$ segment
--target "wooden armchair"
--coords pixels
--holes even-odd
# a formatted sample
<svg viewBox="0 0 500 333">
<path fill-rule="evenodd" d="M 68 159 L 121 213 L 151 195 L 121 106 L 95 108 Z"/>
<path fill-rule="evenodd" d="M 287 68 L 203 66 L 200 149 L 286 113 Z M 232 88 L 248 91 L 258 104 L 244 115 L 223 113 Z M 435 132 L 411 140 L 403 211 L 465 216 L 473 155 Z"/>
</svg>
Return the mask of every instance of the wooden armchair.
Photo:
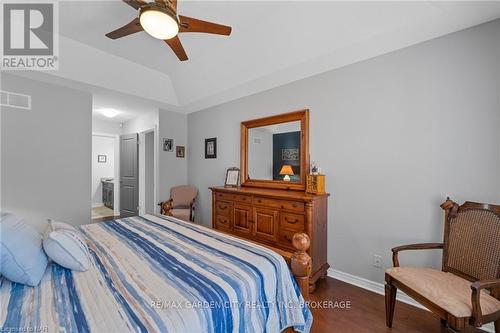
<svg viewBox="0 0 500 333">
<path fill-rule="evenodd" d="M 464 329 L 467 324 L 477 327 L 489 322 L 495 322 L 495 332 L 500 333 L 500 206 L 468 202 L 460 206 L 449 199 L 440 206 L 445 210 L 445 216 L 444 239 L 443 243 L 412 244 L 393 248 L 393 268 L 387 270 L 385 276 L 386 326 L 392 327 L 397 289 L 401 290 L 430 310 L 441 318 L 441 322 L 458 331 Z M 398 252 L 408 250 L 423 250 L 426 249 L 443 249 L 442 271 L 428 268 L 399 267 Z"/>
<path fill-rule="evenodd" d="M 182 185 L 171 188 L 170 197 L 167 201 L 161 202 L 158 204 L 160 207 L 160 213 L 164 215 L 173 216 L 182 220 L 189 221 L 194 221 L 195 205 L 196 198 L 198 194 L 198 190 L 196 187 L 187 185 Z"/>
</svg>

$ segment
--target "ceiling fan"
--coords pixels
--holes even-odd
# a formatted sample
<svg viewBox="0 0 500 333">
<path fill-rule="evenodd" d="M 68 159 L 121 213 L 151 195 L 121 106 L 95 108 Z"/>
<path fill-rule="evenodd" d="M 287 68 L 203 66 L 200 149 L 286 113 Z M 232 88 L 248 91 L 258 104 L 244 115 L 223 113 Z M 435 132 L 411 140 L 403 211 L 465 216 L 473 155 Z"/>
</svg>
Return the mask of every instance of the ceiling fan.
<svg viewBox="0 0 500 333">
<path fill-rule="evenodd" d="M 177 0 L 155 0 L 154 2 L 148 3 L 142 0 L 121 0 L 138 11 L 138 17 L 122 27 L 106 34 L 107 38 L 116 39 L 130 35 L 144 30 L 149 34 L 155 38 L 164 40 L 170 47 L 180 60 L 184 61 L 188 59 L 187 55 L 178 36 L 178 33 L 194 32 L 216 34 L 229 36 L 231 32 L 231 27 L 201 20 L 181 15 L 177 15 Z"/>
</svg>

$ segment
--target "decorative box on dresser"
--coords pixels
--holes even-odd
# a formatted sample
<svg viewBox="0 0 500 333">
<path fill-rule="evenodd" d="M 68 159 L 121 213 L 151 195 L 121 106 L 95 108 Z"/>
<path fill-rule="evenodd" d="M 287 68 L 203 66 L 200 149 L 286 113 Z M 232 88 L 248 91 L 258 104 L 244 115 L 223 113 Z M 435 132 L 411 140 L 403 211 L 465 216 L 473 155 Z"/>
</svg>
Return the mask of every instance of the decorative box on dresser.
<svg viewBox="0 0 500 333">
<path fill-rule="evenodd" d="M 218 230 L 251 240 L 251 241 L 287 251 L 293 251 L 292 240 L 293 235 L 298 232 L 304 232 L 309 236 L 311 243 L 308 253 L 312 260 L 312 268 L 309 280 L 310 286 L 310 291 L 314 291 L 318 279 L 324 278 L 329 267 L 327 260 L 327 205 L 329 194 L 327 193 L 317 195 L 309 194 L 304 191 L 247 187 L 232 188 L 226 187 L 211 187 L 212 193 L 212 227 Z"/>
</svg>

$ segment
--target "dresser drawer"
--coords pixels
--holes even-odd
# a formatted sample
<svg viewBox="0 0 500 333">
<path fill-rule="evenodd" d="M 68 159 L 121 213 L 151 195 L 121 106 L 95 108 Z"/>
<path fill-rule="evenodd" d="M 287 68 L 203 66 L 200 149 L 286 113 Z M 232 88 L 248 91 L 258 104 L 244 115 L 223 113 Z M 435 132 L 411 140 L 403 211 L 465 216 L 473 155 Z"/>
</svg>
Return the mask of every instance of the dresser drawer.
<svg viewBox="0 0 500 333">
<path fill-rule="evenodd" d="M 232 203 L 227 201 L 223 201 L 217 200 L 216 203 L 216 214 L 218 215 L 230 217 L 231 216 L 232 208 Z"/>
<path fill-rule="evenodd" d="M 304 210 L 304 204 L 303 202 L 291 201 L 284 201 L 282 207 L 280 208 L 287 210 L 295 211 L 299 212 L 303 212 Z"/>
<path fill-rule="evenodd" d="M 247 195 L 235 194 L 228 193 L 224 193 L 218 192 L 216 195 L 217 200 L 225 200 L 234 201 L 251 204 L 251 196 Z"/>
<path fill-rule="evenodd" d="M 281 213 L 280 225 L 280 229 L 284 228 L 298 232 L 303 231 L 305 230 L 304 225 L 304 219 L 305 219 L 304 215 L 284 212 Z"/>
<path fill-rule="evenodd" d="M 216 228 L 219 229 L 231 230 L 231 221 L 230 217 L 217 215 L 216 218 Z"/>
<path fill-rule="evenodd" d="M 279 232 L 279 244 L 283 246 L 290 249 L 295 249 L 293 246 L 292 242 L 293 236 L 296 232 L 296 231 L 284 229 L 281 229 Z"/>
<path fill-rule="evenodd" d="M 299 212 L 303 212 L 304 210 L 304 203 L 296 201 L 291 201 L 271 199 L 263 197 L 254 197 L 254 202 L 253 200 L 254 205 L 259 205 L 264 206 L 281 209 L 295 211 Z"/>
<path fill-rule="evenodd" d="M 237 201 L 238 202 L 244 203 L 251 204 L 252 200 L 252 196 L 242 195 L 235 194 L 234 196 L 233 194 L 233 200 Z"/>
<path fill-rule="evenodd" d="M 216 196 L 217 200 L 231 200 L 232 202 L 234 195 L 232 194 L 219 192 L 215 194 L 217 195 Z"/>
<path fill-rule="evenodd" d="M 253 202 L 254 205 L 264 206 L 274 208 L 281 208 L 282 204 L 283 203 L 279 200 L 271 199 L 263 197 L 254 197 Z"/>
</svg>

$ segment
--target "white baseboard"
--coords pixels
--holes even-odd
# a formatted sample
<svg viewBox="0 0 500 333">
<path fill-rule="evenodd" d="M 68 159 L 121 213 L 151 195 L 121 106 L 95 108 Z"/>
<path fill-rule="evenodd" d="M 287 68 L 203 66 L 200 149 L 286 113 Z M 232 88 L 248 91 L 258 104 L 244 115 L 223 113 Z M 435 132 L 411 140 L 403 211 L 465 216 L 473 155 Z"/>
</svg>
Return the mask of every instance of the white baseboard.
<svg viewBox="0 0 500 333">
<path fill-rule="evenodd" d="M 376 282 L 353 275 L 340 271 L 330 268 L 327 273 L 328 276 L 336 279 L 356 286 L 373 292 L 381 295 L 385 294 L 384 284 Z M 400 290 L 398 290 L 397 296 L 397 300 L 410 305 L 429 311 L 427 309 Z M 487 332 L 494 333 L 494 327 L 493 323 L 489 323 L 491 324 L 484 325 L 481 329 Z"/>
<path fill-rule="evenodd" d="M 92 203 L 92 208 L 102 207 L 105 205 L 102 203 Z"/>
</svg>

